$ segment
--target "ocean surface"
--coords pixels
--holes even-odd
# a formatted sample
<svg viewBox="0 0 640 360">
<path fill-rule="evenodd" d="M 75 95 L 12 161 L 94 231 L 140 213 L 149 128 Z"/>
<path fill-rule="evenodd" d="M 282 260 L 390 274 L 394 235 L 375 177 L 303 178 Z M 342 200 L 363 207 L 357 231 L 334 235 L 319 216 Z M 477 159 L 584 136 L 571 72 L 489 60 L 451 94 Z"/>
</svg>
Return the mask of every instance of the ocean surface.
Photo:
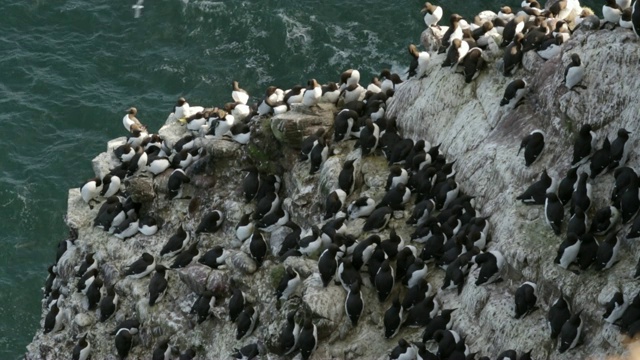
<svg viewBox="0 0 640 360">
<path fill-rule="evenodd" d="M 238 80 L 256 102 L 269 84 L 287 88 L 315 77 L 321 83 L 339 80 L 339 74 L 347 68 L 358 68 L 365 84 L 385 67 L 399 73 L 407 70 L 410 59 L 406 49 L 409 43 L 417 43 L 425 26 L 420 12 L 423 2 L 418 0 L 302 1 L 285 0 L 221 1 L 175 0 L 146 1 L 139 18 L 134 17 L 133 0 L 31 0 L 0 2 L 3 19 L 0 26 L 0 359 L 20 358 L 40 325 L 42 288 L 47 274 L 46 267 L 54 262 L 56 245 L 68 232 L 64 222 L 68 189 L 79 186 L 92 176 L 91 159 L 104 150 L 109 139 L 125 135 L 121 120 L 128 106 L 137 106 L 139 119 L 154 132 L 163 124 L 177 97 L 185 96 L 191 105 L 215 106 L 231 101 L 231 80 Z M 454 10 L 469 19 L 483 9 L 497 10 L 502 5 L 519 6 L 520 0 L 487 0 L 479 1 L 447 0 L 444 19 Z"/>
</svg>

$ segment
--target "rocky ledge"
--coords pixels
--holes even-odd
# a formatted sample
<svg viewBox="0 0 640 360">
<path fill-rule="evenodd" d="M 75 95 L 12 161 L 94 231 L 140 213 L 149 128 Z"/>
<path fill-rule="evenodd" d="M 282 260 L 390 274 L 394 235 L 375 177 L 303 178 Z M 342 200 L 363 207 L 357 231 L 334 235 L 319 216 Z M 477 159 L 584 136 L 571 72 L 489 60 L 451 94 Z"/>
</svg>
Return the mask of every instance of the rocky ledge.
<svg viewBox="0 0 640 360">
<path fill-rule="evenodd" d="M 323 126 L 330 136 L 337 108 L 324 104 L 318 109 L 293 111 L 268 119 L 252 119 L 252 143 L 243 146 L 226 140 L 201 140 L 207 154 L 185 171 L 192 181 L 183 187 L 182 198 L 170 200 L 165 196 L 170 171 L 154 177 L 144 174 L 132 176 L 123 183 L 124 190 L 143 205 L 140 212 L 163 219 L 163 227 L 153 236 L 138 234 L 123 241 L 92 225 L 100 206 L 90 210 L 77 188 L 69 191 L 67 222 L 77 238 L 57 262 L 55 282 L 60 290 L 61 330 L 45 334 L 40 329 L 27 349 L 26 359 L 68 359 L 80 337 L 87 334 L 93 358 L 108 359 L 117 358 L 112 332 L 123 320 L 134 319 L 141 324 L 134 338 L 130 358 L 148 358 L 167 339 L 176 355 L 192 348 L 200 359 L 226 358 L 246 344 L 258 342 L 262 354 L 269 358 L 284 358 L 280 335 L 289 313 L 297 309 L 296 322 L 308 313 L 317 327 L 319 343 L 311 358 L 386 358 L 400 338 L 419 342 L 423 329 L 404 328 L 392 339 L 384 339 L 383 317 L 396 293 L 404 294 L 407 290 L 398 284 L 387 301 L 381 304 L 365 273 L 363 290 L 364 312 L 357 326 L 353 327 L 344 310 L 346 291 L 333 283 L 324 289 L 318 272 L 317 257 L 289 257 L 281 263 L 276 255 L 289 231 L 285 226 L 265 235 L 271 251 L 260 266 L 249 256 L 248 244 L 238 241 L 235 228 L 244 214 L 255 211 L 255 203 L 245 203 L 241 188 L 242 169 L 252 163 L 265 173 L 281 175 L 282 206 L 303 229 L 321 225 L 326 196 L 337 187 L 338 175 L 346 159 L 356 159 L 356 186 L 346 203 L 366 195 L 378 201 L 384 196 L 389 166 L 382 156 L 362 157 L 353 140 L 332 143 L 330 155 L 318 174 L 309 176 L 309 164 L 297 161 L 301 139 Z M 502 282 L 476 287 L 477 269 L 473 268 L 460 295 L 454 290 L 439 290 L 435 298 L 441 308 L 454 309 L 453 326 L 473 352 L 494 357 L 504 350 L 530 351 L 534 359 L 572 359 L 597 358 L 626 352 L 625 338 L 616 326 L 602 322 L 603 305 L 618 288 L 629 302 L 640 289 L 633 277 L 638 256 L 637 240 L 624 239 L 629 225 L 619 225 L 620 261 L 608 270 L 569 271 L 552 263 L 563 237 L 557 237 L 545 223 L 543 206 L 525 206 L 515 198 L 545 170 L 559 180 L 570 167 L 573 139 L 582 124 L 591 124 L 600 138 L 613 138 L 622 126 L 634 134 L 640 133 L 637 68 L 640 49 L 634 35 L 626 29 L 609 31 L 575 32 L 560 55 L 545 62 L 533 52 L 526 53 L 517 77 L 526 78 L 530 88 L 524 104 L 512 111 L 498 106 L 509 81 L 493 66 L 468 85 L 464 78 L 440 69 L 444 56 L 432 56 L 425 77 L 404 82 L 388 102 L 387 118 L 396 118 L 402 136 L 439 144 L 449 160 L 455 160 L 456 178 L 463 192 L 474 196 L 478 215 L 490 216 L 492 240 L 487 249 L 501 251 L 507 262 Z M 156 255 L 180 227 L 193 233 L 203 216 L 214 209 L 224 212 L 225 220 L 217 233 L 196 235 L 201 255 L 218 244 L 230 252 L 222 268 L 213 269 L 194 261 L 184 268 L 167 271 L 168 292 L 155 306 L 149 306 L 149 277 L 134 279 L 124 276 L 125 268 L 145 252 L 155 255 L 158 262 L 168 266 L 174 261 Z M 564 354 L 558 354 L 546 324 L 549 307 L 562 291 L 585 322 L 583 344 Z M 87 297 L 76 290 L 76 268 L 89 252 L 95 256 L 104 285 L 102 297 L 110 286 L 120 298 L 115 315 L 101 323 L 99 311 L 87 310 Z M 229 320 L 228 302 L 234 288 L 242 290 L 259 315 L 258 325 L 250 336 L 236 341 L 236 325 Z M 514 318 L 514 292 L 525 280 L 537 283 L 539 309 L 519 321 Z M 521 139 L 535 128 L 544 130 L 546 145 L 540 158 L 528 168 L 517 154 Z M 579 53 L 587 69 L 580 94 L 561 85 L 565 66 L 573 52 Z M 304 281 L 287 301 L 278 301 L 273 294 L 287 266 L 299 272 Z M 592 181 L 594 206 L 591 211 L 608 205 L 613 182 L 612 175 L 603 175 Z M 209 318 L 200 324 L 190 312 L 192 306 L 206 289 L 216 296 Z M 112 150 L 125 140 L 116 138 L 92 164 L 99 177 L 119 163 Z M 390 226 L 408 242 L 414 226 L 406 225 L 411 206 L 404 211 L 394 211 Z M 187 133 L 171 116 L 159 134 L 173 144 Z M 427 279 L 434 289 L 441 288 L 445 272 L 430 264 Z M 345 233 L 364 240 L 363 219 L 347 221 Z M 638 157 L 633 153 L 626 166 L 638 168 Z M 50 309 L 43 300 L 43 322 Z M 390 238 L 388 229 L 379 234 L 382 239 Z M 436 343 L 427 343 L 427 347 L 435 352 Z"/>
</svg>

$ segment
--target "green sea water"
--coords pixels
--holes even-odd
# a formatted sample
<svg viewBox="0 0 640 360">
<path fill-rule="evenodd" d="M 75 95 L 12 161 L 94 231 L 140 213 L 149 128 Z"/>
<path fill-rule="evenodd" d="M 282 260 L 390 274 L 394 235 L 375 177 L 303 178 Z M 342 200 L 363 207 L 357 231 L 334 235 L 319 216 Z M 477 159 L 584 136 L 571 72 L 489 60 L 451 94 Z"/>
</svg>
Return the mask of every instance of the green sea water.
<svg viewBox="0 0 640 360">
<path fill-rule="evenodd" d="M 91 159 L 105 149 L 107 140 L 125 135 L 121 122 L 125 109 L 133 105 L 139 109 L 138 118 L 152 130 L 157 130 L 166 118 L 177 97 L 185 96 L 192 105 L 217 106 L 231 100 L 231 81 L 236 79 L 256 102 L 269 84 L 287 88 L 313 77 L 322 82 L 338 81 L 340 72 L 348 68 L 359 68 L 364 82 L 384 68 L 403 73 L 410 63 L 406 48 L 409 43 L 418 43 L 424 25 L 420 12 L 423 2 L 415 0 L 306 1 L 278 0 L 242 1 L 146 0 L 140 18 L 134 18 L 133 1 L 26 0 L 0 2 L 0 204 L 0 359 L 20 358 L 40 325 L 42 288 L 46 275 L 46 269 L 55 259 L 56 245 L 68 234 L 64 219 L 68 189 L 79 186 L 92 175 Z M 445 17 L 453 10 L 469 18 L 483 9 L 497 10 L 503 4 L 517 7 L 520 1 L 474 1 L 450 0 L 445 3 Z"/>
</svg>

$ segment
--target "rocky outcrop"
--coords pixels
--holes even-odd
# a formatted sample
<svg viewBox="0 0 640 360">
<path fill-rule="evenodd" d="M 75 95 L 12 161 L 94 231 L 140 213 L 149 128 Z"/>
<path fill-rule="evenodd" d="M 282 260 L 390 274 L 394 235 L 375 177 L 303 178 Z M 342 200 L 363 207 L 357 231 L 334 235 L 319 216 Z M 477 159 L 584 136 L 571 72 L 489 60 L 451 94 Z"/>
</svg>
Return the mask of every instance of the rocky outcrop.
<svg viewBox="0 0 640 360">
<path fill-rule="evenodd" d="M 267 173 L 279 172 L 283 178 L 283 207 L 304 230 L 321 223 L 325 196 L 337 186 L 337 178 L 345 159 L 356 159 L 357 186 L 347 202 L 366 195 L 380 201 L 389 169 L 381 156 L 360 157 L 360 150 L 353 150 L 354 140 L 333 144 L 331 156 L 316 175 L 308 176 L 309 164 L 297 162 L 300 140 L 320 126 L 331 128 L 335 109 L 325 106 L 308 112 L 300 109 L 269 119 L 252 119 L 252 142 L 245 146 L 224 140 L 204 140 L 205 156 L 186 170 L 191 179 L 182 193 L 192 199 L 166 199 L 168 172 L 154 178 L 137 174 L 122 185 L 144 203 L 143 211 L 163 218 L 164 225 L 157 234 L 149 237 L 139 234 L 124 242 L 91 225 L 99 207 L 92 210 L 80 198 L 79 188 L 69 191 L 67 223 L 78 230 L 76 245 L 57 263 L 64 299 L 60 302 L 65 316 L 63 331 L 44 335 L 40 329 L 27 349 L 26 359 L 68 359 L 78 338 L 87 332 L 93 358 L 116 359 L 114 337 L 108 334 L 124 319 L 137 318 L 142 325 L 130 357 L 148 359 L 160 340 L 169 337 L 171 345 L 182 350 L 193 348 L 201 359 L 223 358 L 249 342 L 262 341 L 273 359 L 282 353 L 279 335 L 289 312 L 302 307 L 313 313 L 320 341 L 313 358 L 385 358 L 401 336 L 409 340 L 420 340 L 422 329 L 403 329 L 392 341 L 383 338 L 382 317 L 391 300 L 381 305 L 370 285 L 362 289 L 366 308 L 358 326 L 354 329 L 344 313 L 345 290 L 337 284 L 323 289 L 314 258 L 290 257 L 280 264 L 271 254 L 260 267 L 246 254 L 248 245 L 239 243 L 233 230 L 243 214 L 253 211 L 255 205 L 245 203 L 240 190 L 241 169 L 251 162 Z M 473 270 L 460 296 L 453 291 L 440 292 L 437 297 L 442 307 L 459 309 L 453 314 L 455 328 L 473 351 L 494 356 L 505 349 L 534 350 L 535 359 L 573 359 L 622 353 L 625 349 L 617 329 L 601 322 L 602 305 L 612 288 L 621 288 L 627 298 L 634 296 L 640 287 L 631 277 L 639 246 L 624 239 L 622 261 L 601 274 L 590 270 L 577 275 L 552 263 L 561 240 L 546 226 L 541 206 L 524 206 L 514 199 L 545 168 L 558 179 L 569 167 L 572 138 L 581 124 L 592 123 L 598 135 L 613 137 L 620 126 L 638 134 L 640 107 L 635 91 L 640 85 L 634 76 L 640 51 L 631 31 L 576 32 L 560 56 L 544 62 L 533 53 L 526 53 L 524 65 L 514 76 L 526 78 L 531 87 L 525 104 L 510 112 L 498 106 L 508 79 L 492 66 L 469 85 L 462 77 L 440 68 L 443 56 L 432 56 L 425 78 L 406 81 L 397 90 L 388 107 L 388 117 L 395 117 L 404 136 L 440 143 L 449 160 L 456 160 L 457 179 L 465 193 L 476 195 L 476 207 L 481 215 L 491 215 L 492 239 L 489 248 L 504 253 L 509 267 L 504 282 L 481 287 L 474 286 L 477 271 Z M 148 277 L 136 279 L 122 277 L 124 267 L 138 258 L 143 251 L 156 255 L 180 225 L 192 232 L 206 212 L 215 209 L 225 212 L 225 221 L 218 233 L 197 235 L 201 254 L 218 244 L 231 251 L 224 269 L 212 269 L 195 262 L 183 269 L 167 271 L 169 293 L 155 307 L 148 306 Z M 105 285 L 114 287 L 121 300 L 114 317 L 102 324 L 96 311 L 86 311 L 85 296 L 75 291 L 74 268 L 89 251 L 95 253 Z M 582 309 L 586 323 L 584 344 L 567 354 L 559 355 L 545 325 L 549 301 L 557 296 L 561 287 L 576 309 Z M 231 280 L 244 291 L 259 313 L 259 325 L 251 336 L 238 342 L 235 337 L 236 327 L 227 317 Z M 513 292 L 524 280 L 538 283 L 540 309 L 522 320 L 513 319 Z M 542 156 L 528 169 L 516 154 L 522 137 L 537 127 L 546 131 L 546 145 Z M 585 90 L 570 92 L 560 84 L 570 53 L 579 52 L 586 65 Z M 294 297 L 278 303 L 273 292 L 287 265 L 293 267 L 305 279 Z M 214 315 L 200 325 L 189 312 L 193 303 L 206 288 L 216 295 Z M 94 161 L 94 171 L 101 176 L 118 163 L 110 151 L 120 143 L 116 139 Z M 610 174 L 593 181 L 596 205 L 606 205 L 612 185 Z M 407 242 L 413 229 L 405 224 L 409 210 L 395 212 L 391 225 Z M 185 129 L 171 118 L 159 133 L 172 144 L 185 134 Z M 275 254 L 288 230 L 282 228 L 266 236 Z M 362 238 L 363 219 L 348 221 L 346 232 Z M 443 270 L 432 268 L 427 279 L 436 289 L 442 285 Z M 638 159 L 632 155 L 629 165 L 638 167 Z M 388 229 L 380 237 L 388 238 Z M 43 305 L 43 317 L 49 312 Z M 171 261 L 158 258 L 169 266 Z"/>
<path fill-rule="evenodd" d="M 622 290 L 626 299 L 632 299 L 640 289 L 640 285 L 633 277 L 640 249 L 637 240 L 624 240 L 628 226 L 624 226 L 619 234 L 624 254 L 614 267 L 601 273 L 591 270 L 578 274 L 563 269 L 552 263 L 562 238 L 555 236 L 545 222 L 543 206 L 525 206 L 515 198 L 545 170 L 559 181 L 565 176 L 571 162 L 573 139 L 582 124 L 592 124 L 601 145 L 605 135 L 613 142 L 619 128 L 625 128 L 635 134 L 640 130 L 640 103 L 634 89 L 640 88 L 640 79 L 632 75 L 637 71 L 640 47 L 634 33 L 621 29 L 612 31 L 576 32 L 564 46 L 562 54 L 545 62 L 533 52 L 526 52 L 522 68 L 511 78 L 504 77 L 493 68 L 483 73 L 471 84 L 465 84 L 463 76 L 455 76 L 439 68 L 443 58 L 432 58 L 427 78 L 408 82 L 395 93 L 387 115 L 395 117 L 405 136 L 424 138 L 435 144 L 441 143 L 446 154 L 457 161 L 458 177 L 464 191 L 477 196 L 477 206 L 483 214 L 491 215 L 493 243 L 490 248 L 502 251 L 510 265 L 510 273 L 505 284 L 493 285 L 485 289 L 465 287 L 458 305 L 455 298 L 451 307 L 458 307 L 456 321 L 471 348 L 477 351 L 497 354 L 503 349 L 534 350 L 535 359 L 572 359 L 624 352 L 625 346 L 617 328 L 602 321 L 603 305 L 617 288 Z M 575 310 L 582 309 L 586 321 L 584 345 L 563 356 L 556 353 L 553 341 L 548 338 L 545 317 L 550 304 L 560 293 L 561 288 L 571 299 Z M 541 298 L 541 309 L 522 320 L 512 319 L 513 293 L 524 280 L 537 283 Z M 545 133 L 545 147 L 540 158 L 527 169 L 522 154 L 517 155 L 521 139 L 535 129 L 542 129 Z M 587 69 L 583 83 L 587 88 L 569 92 L 562 84 L 565 66 L 573 52 L 580 54 Z M 512 111 L 499 107 L 505 86 L 515 78 L 524 78 L 530 85 L 525 104 Z M 597 209 L 608 205 L 614 178 L 608 173 L 592 181 L 594 200 L 591 215 Z M 633 153 L 627 165 L 637 169 L 640 159 Z M 578 170 L 589 172 L 588 164 Z"/>
</svg>

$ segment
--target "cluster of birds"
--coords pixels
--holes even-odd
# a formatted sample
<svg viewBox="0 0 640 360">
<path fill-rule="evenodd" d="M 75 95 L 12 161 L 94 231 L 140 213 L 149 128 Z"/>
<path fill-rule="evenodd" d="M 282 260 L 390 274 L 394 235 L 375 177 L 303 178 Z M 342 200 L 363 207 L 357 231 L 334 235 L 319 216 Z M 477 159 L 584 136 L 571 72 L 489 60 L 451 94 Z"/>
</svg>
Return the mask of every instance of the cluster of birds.
<svg viewBox="0 0 640 360">
<path fill-rule="evenodd" d="M 504 47 L 502 71 L 505 76 L 511 76 L 520 65 L 525 52 L 533 50 L 543 59 L 547 60 L 561 53 L 561 45 L 569 39 L 573 31 L 579 26 L 588 29 L 599 29 L 608 24 L 631 29 L 640 37 L 640 3 L 636 2 L 632 5 L 630 0 L 607 0 L 602 9 L 604 20 L 599 19 L 591 9 L 581 7 L 578 0 L 563 0 L 555 2 L 548 9 L 544 9 L 537 0 L 522 0 L 520 11 L 514 12 L 510 6 L 503 6 L 497 14 L 489 10 L 480 12 L 471 23 L 458 14 L 452 14 L 449 21 L 450 25 L 442 35 L 438 53 L 447 53 L 441 67 L 451 67 L 455 72 L 459 68 L 467 83 L 471 82 L 486 65 L 486 60 L 483 56 L 483 52 L 490 44 L 498 43 L 500 47 Z M 408 76 L 417 75 L 422 77 L 430 56 L 429 52 L 419 52 L 415 46 L 409 46 L 409 52 L 415 59 Z M 422 10 L 426 27 L 440 29 L 439 22 L 443 15 L 443 8 L 427 2 Z M 572 75 L 566 86 L 570 89 L 580 81 L 580 76 Z"/>
<path fill-rule="evenodd" d="M 635 218 L 625 238 L 632 239 L 640 237 L 640 217 L 636 217 L 640 206 L 638 173 L 632 168 L 625 166 L 634 143 L 629 138 L 630 132 L 623 128 L 619 129 L 616 138 L 611 142 L 606 136 L 598 149 L 598 139 L 590 124 L 585 124 L 580 129 L 574 142 L 571 167 L 561 181 L 552 178 L 544 169 L 539 180 L 528 187 L 517 199 L 528 205 L 543 205 L 546 222 L 559 237 L 565 227 L 565 207 L 569 205 L 569 220 L 566 226 L 566 239 L 560 244 L 555 263 L 566 270 L 575 265 L 575 272 L 580 273 L 592 268 L 596 271 L 604 271 L 615 265 L 620 259 L 620 251 L 622 240 L 618 236 L 623 227 Z M 622 292 L 616 292 L 607 306 L 607 310 L 603 317 L 605 321 L 619 325 L 622 332 L 633 338 L 640 330 L 640 313 L 624 300 Z M 613 172 L 614 182 L 609 204 L 592 211 L 592 186 L 590 182 L 608 172 Z M 539 157 L 544 147 L 544 133 L 540 130 L 534 130 L 522 140 L 521 149 L 524 149 L 525 165 L 529 166 Z M 640 260 L 632 276 L 636 279 L 640 278 Z M 605 237 L 599 242 L 595 237 Z"/>
<path fill-rule="evenodd" d="M 167 199 L 182 198 L 183 185 L 190 183 L 189 168 L 205 157 L 204 142 L 224 139 L 247 145 L 251 140 L 251 123 L 256 116 L 277 115 L 299 106 L 312 108 L 323 102 L 340 106 L 335 118 L 332 138 L 325 127 L 303 140 L 299 160 L 310 164 L 309 175 L 315 175 L 332 154 L 331 146 L 354 139 L 361 156 L 344 161 L 336 186 L 325 199 L 323 225 L 304 230 L 282 206 L 280 174 L 262 174 L 254 165 L 243 169 L 242 193 L 247 203 L 255 202 L 255 211 L 245 214 L 235 226 L 235 235 L 258 268 L 270 257 L 281 263 L 293 255 L 317 259 L 318 274 L 324 288 L 339 283 L 346 292 L 344 307 L 351 326 L 356 327 L 364 311 L 363 291 L 374 291 L 382 304 L 391 303 L 384 315 L 384 338 L 394 338 L 402 327 L 424 327 L 422 342 L 400 339 L 390 355 L 390 359 L 475 359 L 463 337 L 452 329 L 454 309 L 439 303 L 436 295 L 453 288 L 460 294 L 473 267 L 479 268 L 475 286 L 499 282 L 506 262 L 500 251 L 486 249 L 491 239 L 488 217 L 478 216 L 471 196 L 463 193 L 455 179 L 454 161 L 449 163 L 436 145 L 401 137 L 395 119 L 385 117 L 387 101 L 402 82 L 400 76 L 385 69 L 364 88 L 357 69 L 342 72 L 339 82 L 321 85 L 314 79 L 285 91 L 271 85 L 256 106 L 249 106 L 250 95 L 233 81 L 232 101 L 219 108 L 191 106 L 181 97 L 171 111 L 189 133 L 172 145 L 157 134 L 150 134 L 136 117 L 138 109 L 130 108 L 122 121 L 129 134 L 126 143 L 113 150 L 120 164 L 103 177 L 90 179 L 81 188 L 81 197 L 91 207 L 100 203 L 93 225 L 124 241 L 139 234 L 152 237 L 165 225 L 159 216 L 146 212 L 121 189 L 126 177 L 143 174 L 154 176 L 168 174 Z M 574 165 L 558 186 L 544 171 L 540 180 L 517 198 L 525 203 L 545 205 L 545 217 L 556 235 L 562 232 L 565 205 L 571 204 L 566 240 L 561 244 L 556 262 L 566 269 L 575 264 L 583 271 L 592 265 L 597 271 L 610 268 L 618 260 L 620 243 L 614 230 L 619 222 L 630 222 L 640 206 L 637 173 L 625 165 L 629 151 L 628 132 L 622 128 L 613 142 L 606 141 L 596 152 L 596 138 L 589 125 L 582 127 L 574 147 Z M 467 83 L 473 80 L 486 63 L 481 53 L 493 39 L 502 39 L 499 45 L 505 48 L 503 73 L 510 76 L 521 61 L 524 51 L 535 50 L 545 60 L 561 52 L 560 46 L 572 34 L 565 19 L 573 12 L 581 15 L 573 24 L 602 22 L 587 9 L 581 9 L 577 0 L 561 0 L 545 11 L 536 0 L 524 0 L 520 13 L 503 6 L 498 14 L 487 11 L 480 13 L 471 25 L 455 13 L 442 39 L 441 53 L 447 53 L 443 66 L 461 67 Z M 147 252 L 123 270 L 123 277 L 138 279 L 149 277 L 149 306 L 155 306 L 168 291 L 167 271 L 198 262 L 214 269 L 224 269 L 231 252 L 220 245 L 201 252 L 198 237 L 200 233 L 216 233 L 223 225 L 226 216 L 220 209 L 205 213 L 195 231 L 177 223 L 174 233 L 156 256 Z M 45 285 L 46 315 L 43 333 L 56 333 L 65 326 L 64 298 L 73 295 L 71 279 L 60 277 L 57 267 L 61 260 L 76 255 L 78 232 L 72 229 L 71 237 L 61 242 Z M 114 283 L 104 286 L 96 253 L 87 253 L 76 270 L 76 290 L 86 299 L 86 310 L 99 309 L 101 323 L 108 321 L 118 309 L 119 299 Z M 318 331 L 312 311 L 303 306 L 287 313 L 280 340 L 285 355 L 297 351 L 307 360 L 318 346 Z M 560 338 L 559 352 L 571 350 L 581 342 L 584 323 L 580 311 L 574 312 L 562 293 L 549 309 L 548 317 L 552 339 Z M 381 153 L 390 166 L 383 199 L 356 196 L 360 163 Z M 232 283 L 228 307 L 229 319 L 236 324 L 236 340 L 249 338 L 258 324 L 259 307 L 250 303 L 238 284 Z M 631 335 L 640 330 L 640 294 L 629 304 L 618 291 L 607 305 L 604 321 L 615 323 Z M 589 179 L 614 169 L 615 183 L 610 205 L 596 211 L 589 229 L 587 215 L 591 204 Z M 638 2 L 608 0 L 602 11 L 606 22 L 638 30 L 640 25 Z M 112 333 L 117 353 L 123 359 L 128 356 L 141 323 L 131 317 L 121 322 Z M 526 281 L 515 292 L 515 319 L 522 318 L 537 309 L 536 283 Z M 276 291 L 276 299 L 284 303 L 297 294 L 303 280 L 296 268 L 286 266 Z M 199 294 L 190 311 L 199 325 L 208 319 L 221 295 L 207 289 Z M 392 227 L 387 236 L 382 235 L 397 211 L 404 211 L 414 198 L 414 204 L 406 224 L 416 226 L 408 243 Z M 526 167 L 536 161 L 544 147 L 544 132 L 536 129 L 522 141 Z M 412 62 L 407 76 L 424 77 L 431 55 L 409 45 Z M 517 79 L 508 85 L 501 103 L 514 109 L 523 99 L 527 82 Z M 585 71 L 577 53 L 565 72 L 565 84 L 570 90 L 579 85 Z M 426 2 L 423 12 L 426 26 L 436 29 L 443 13 L 442 8 Z M 236 349 L 233 358 L 251 359 L 266 351 L 261 341 Z M 281 227 L 291 228 L 278 252 L 271 255 L 268 234 Z M 83 334 L 73 351 L 73 359 L 89 359 L 91 348 L 87 334 Z M 153 359 L 171 359 L 176 349 L 163 338 L 154 349 Z M 438 290 L 427 282 L 428 264 L 445 272 L 444 282 Z M 348 234 L 347 228 L 363 217 L 362 238 Z M 637 217 L 627 238 L 640 237 L 640 221 Z M 517 359 L 515 350 L 506 350 L 497 359 Z M 179 359 L 193 359 L 197 353 L 189 348 Z M 578 168 L 590 159 L 590 171 L 578 174 Z M 426 349 L 430 341 L 438 345 L 435 353 Z M 518 358 L 531 359 L 531 350 Z M 599 244 L 594 236 L 607 236 Z"/>
</svg>

